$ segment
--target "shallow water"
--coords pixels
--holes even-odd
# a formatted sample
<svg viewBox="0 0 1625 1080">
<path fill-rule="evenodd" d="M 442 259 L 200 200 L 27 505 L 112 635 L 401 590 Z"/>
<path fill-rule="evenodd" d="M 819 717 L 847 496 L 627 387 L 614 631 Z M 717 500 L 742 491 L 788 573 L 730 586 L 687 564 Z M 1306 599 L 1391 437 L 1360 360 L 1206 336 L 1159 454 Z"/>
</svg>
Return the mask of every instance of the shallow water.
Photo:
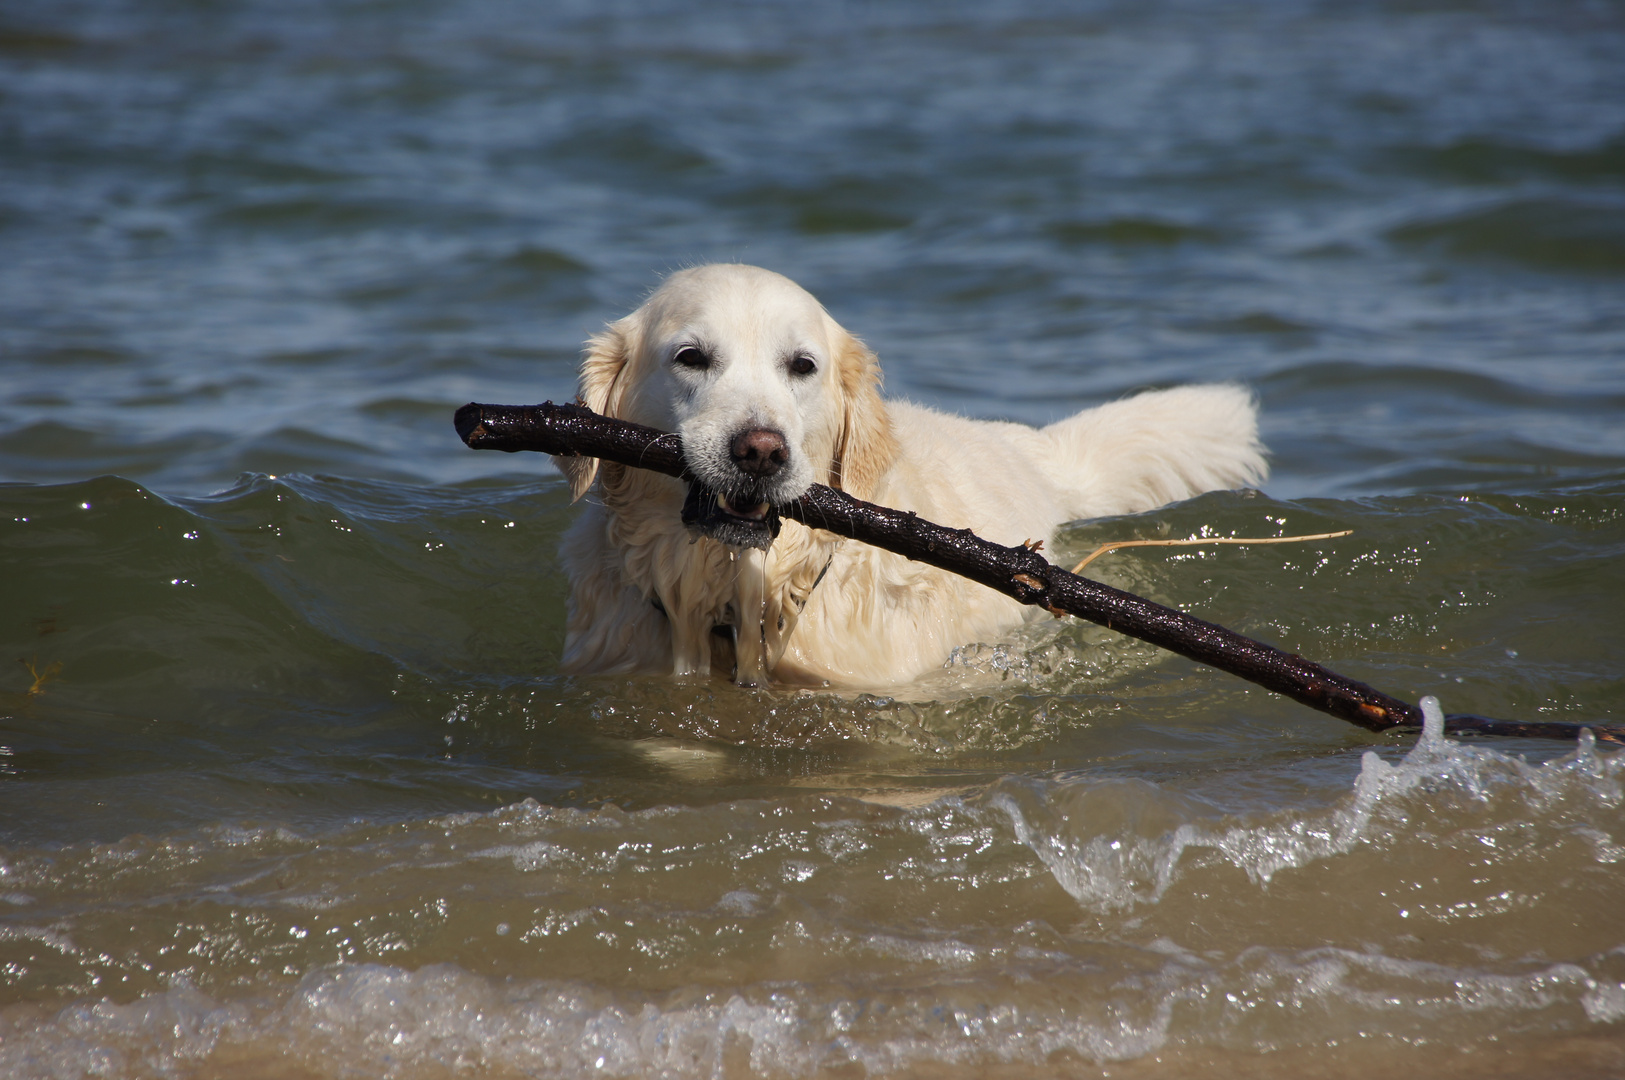
<svg viewBox="0 0 1625 1080">
<path fill-rule="evenodd" d="M 449 426 L 456 404 L 568 397 L 580 341 L 680 264 L 742 258 L 796 277 L 881 354 L 891 393 L 976 415 L 1044 422 L 1145 386 L 1236 378 L 1258 391 L 1275 473 L 1262 493 L 1216 493 L 1142 516 L 1069 525 L 1058 557 L 1120 538 L 1356 531 L 1309 547 L 1124 550 L 1092 566 L 1102 579 L 1286 647 L 1401 696 L 1499 717 L 1621 721 L 1625 702 L 1625 18 L 1616 4 L 1254 4 L 522 5 L 482 0 L 214 4 L 14 1 L 0 17 L 0 1073 L 21 1076 L 1360 1076 L 1621 1076 L 1625 1060 L 1625 757 L 1585 743 L 1374 736 L 1098 628 L 1046 622 L 961 649 L 943 670 L 887 696 L 740 690 L 719 682 L 561 677 L 563 587 L 553 549 L 574 511 L 545 459 L 466 452 Z"/>
</svg>

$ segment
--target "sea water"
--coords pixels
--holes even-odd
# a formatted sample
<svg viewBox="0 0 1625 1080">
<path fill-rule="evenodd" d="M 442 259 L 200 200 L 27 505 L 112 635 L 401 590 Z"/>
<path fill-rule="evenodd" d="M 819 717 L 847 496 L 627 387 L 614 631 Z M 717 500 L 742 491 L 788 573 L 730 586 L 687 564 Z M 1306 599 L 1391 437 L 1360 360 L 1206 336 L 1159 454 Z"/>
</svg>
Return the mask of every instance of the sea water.
<svg viewBox="0 0 1625 1080">
<path fill-rule="evenodd" d="M 879 694 L 740 689 L 719 681 L 560 675 L 565 591 L 555 546 L 577 511 L 545 458 L 470 453 L 450 429 L 457 404 L 570 398 L 580 342 L 680 265 L 737 258 L 800 280 L 882 356 L 890 393 L 976 416 L 1042 423 L 1145 387 L 1237 379 L 1258 392 L 1274 473 L 1261 492 L 1214 493 L 1139 516 L 1067 525 L 1051 553 L 1064 562 L 1111 540 L 1355 531 L 1306 546 L 1128 549 L 1091 564 L 1099 578 L 1291 650 L 1404 698 L 1510 719 L 1622 722 L 1625 681 L 1625 18 L 1617 4 L 1201 2 L 799 4 L 12 0 L 0 20 L 0 1074 L 23 1077 L 886 1076 L 1618 1076 L 1625 1072 L 1625 762 L 1610 743 L 1371 734 L 1098 627 L 1049 620 L 958 649 L 939 672 Z"/>
</svg>

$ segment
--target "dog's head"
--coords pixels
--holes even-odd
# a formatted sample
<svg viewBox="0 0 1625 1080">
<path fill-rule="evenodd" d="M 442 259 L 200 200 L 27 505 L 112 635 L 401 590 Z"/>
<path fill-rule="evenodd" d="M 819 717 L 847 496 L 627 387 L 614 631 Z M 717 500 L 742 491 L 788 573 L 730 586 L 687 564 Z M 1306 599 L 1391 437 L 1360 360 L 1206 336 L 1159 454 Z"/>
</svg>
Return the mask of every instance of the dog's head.
<svg viewBox="0 0 1625 1080">
<path fill-rule="evenodd" d="M 818 481 L 867 499 L 897 450 L 878 390 L 879 368 L 873 353 L 832 319 L 811 295 L 786 278 L 761 268 L 729 264 L 703 266 L 672 274 L 640 308 L 590 340 L 581 369 L 580 400 L 602 414 L 680 433 L 692 482 L 683 517 L 691 526 L 725 543 L 765 547 L 772 539 L 772 507 L 795 499 Z M 556 459 L 578 499 L 591 485 L 597 469 L 596 458 Z"/>
</svg>

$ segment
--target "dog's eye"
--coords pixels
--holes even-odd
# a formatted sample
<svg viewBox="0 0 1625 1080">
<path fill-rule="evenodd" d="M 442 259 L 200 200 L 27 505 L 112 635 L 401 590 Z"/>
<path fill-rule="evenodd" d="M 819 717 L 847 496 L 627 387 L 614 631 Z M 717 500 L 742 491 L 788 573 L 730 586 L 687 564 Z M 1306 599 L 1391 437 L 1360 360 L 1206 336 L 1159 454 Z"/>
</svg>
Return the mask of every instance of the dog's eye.
<svg viewBox="0 0 1625 1080">
<path fill-rule="evenodd" d="M 710 365 L 710 357 L 694 346 L 684 346 L 676 351 L 672 358 L 672 362 L 693 369 L 704 369 Z"/>
<path fill-rule="evenodd" d="M 812 374 L 818 369 L 815 361 L 805 356 L 797 356 L 790 361 L 788 366 L 790 371 L 797 376 L 807 376 Z"/>
</svg>

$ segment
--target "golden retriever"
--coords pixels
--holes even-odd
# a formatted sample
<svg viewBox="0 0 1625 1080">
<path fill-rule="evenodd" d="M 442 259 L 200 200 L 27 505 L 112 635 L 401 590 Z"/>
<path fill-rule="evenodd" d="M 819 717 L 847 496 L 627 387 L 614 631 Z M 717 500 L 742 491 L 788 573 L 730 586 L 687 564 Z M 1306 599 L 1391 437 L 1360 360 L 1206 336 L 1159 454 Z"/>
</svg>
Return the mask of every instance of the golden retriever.
<svg viewBox="0 0 1625 1080">
<path fill-rule="evenodd" d="M 729 673 L 742 685 L 776 682 L 857 687 L 895 686 L 943 664 L 955 646 L 992 637 L 1042 612 L 947 572 L 786 520 L 775 537 L 770 505 L 794 499 L 816 482 L 1008 545 L 1049 537 L 1068 520 L 1144 511 L 1209 490 L 1257 484 L 1266 474 L 1251 395 L 1237 386 L 1209 385 L 1150 392 L 1082 412 L 1041 429 L 1005 422 L 974 421 L 881 397 L 877 358 L 809 294 L 784 276 L 745 265 L 708 265 L 676 272 L 638 309 L 589 341 L 580 373 L 580 400 L 602 414 L 679 433 L 694 483 L 586 458 L 555 459 L 576 497 L 595 495 L 562 544 L 571 589 L 563 667 L 570 672 Z"/>
</svg>

